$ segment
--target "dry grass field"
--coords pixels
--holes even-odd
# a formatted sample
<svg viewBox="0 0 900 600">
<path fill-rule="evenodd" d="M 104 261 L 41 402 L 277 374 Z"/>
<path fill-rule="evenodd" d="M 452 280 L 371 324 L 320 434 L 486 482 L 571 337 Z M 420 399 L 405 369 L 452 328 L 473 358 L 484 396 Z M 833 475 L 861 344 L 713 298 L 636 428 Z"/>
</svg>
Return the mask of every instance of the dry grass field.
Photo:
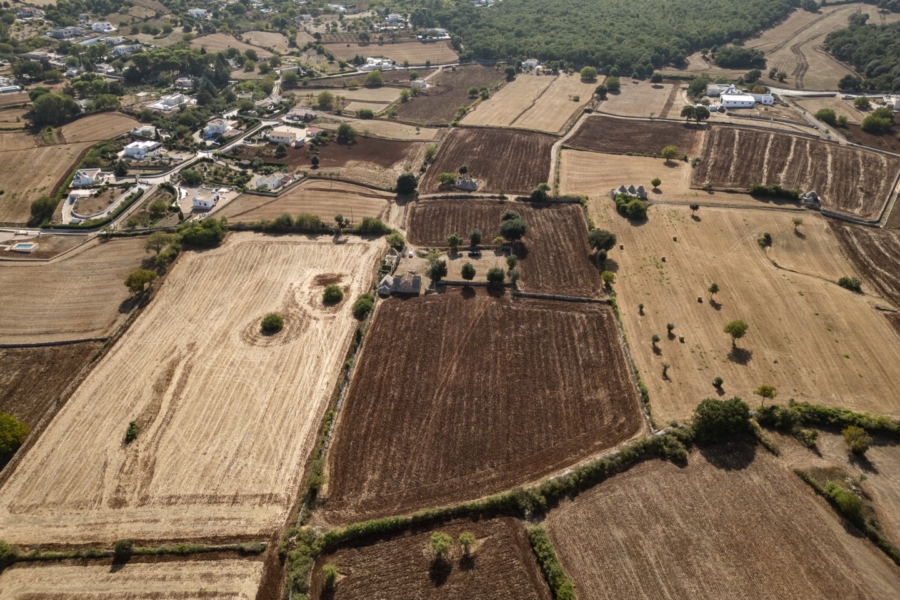
<svg viewBox="0 0 900 600">
<path fill-rule="evenodd" d="M 128 273 L 139 268 L 148 255 L 144 251 L 142 238 L 123 238 L 89 243 L 58 259 L 46 263 L 10 262 L 0 263 L 0 306 L 4 307 L 5 318 L 0 321 L 0 343 L 28 343 L 104 337 L 109 335 L 131 307 L 128 290 L 123 284 Z"/>
<path fill-rule="evenodd" d="M 85 117 L 60 127 L 60 133 L 67 144 L 101 141 L 116 137 L 128 132 L 134 127 L 140 124 L 137 120 L 121 113 L 104 113 Z"/>
<path fill-rule="evenodd" d="M 393 121 L 377 120 L 365 120 L 329 115 L 326 122 L 320 115 L 320 120 L 317 124 L 320 128 L 335 131 L 342 122 L 348 122 L 360 135 L 365 136 L 379 137 L 391 140 L 420 141 L 435 141 L 444 133 L 443 129 L 418 127 Z"/>
<path fill-rule="evenodd" d="M 429 87 L 422 91 L 417 97 L 396 107 L 400 120 L 419 124 L 444 124 L 452 122 L 456 117 L 458 108 L 468 106 L 475 101 L 468 97 L 468 88 L 473 87 L 487 87 L 493 89 L 496 85 L 504 80 L 504 75 L 496 69 L 476 65 L 461 67 L 446 67 L 428 81 Z"/>
<path fill-rule="evenodd" d="M 29 103 L 29 105 L 31 101 L 28 93 L 24 92 L 20 93 L 0 94 L 0 107 L 12 106 Z"/>
<path fill-rule="evenodd" d="M 564 568 L 575 585 L 580 600 L 658 598 L 693 600 L 738 597 L 752 600 L 854 597 L 859 598 L 895 598 L 900 587 L 900 574 L 893 562 L 862 536 L 846 527 L 828 504 L 777 459 L 754 445 L 737 442 L 692 451 L 686 469 L 663 461 L 648 461 L 616 476 L 551 512 L 545 524 Z"/>
<path fill-rule="evenodd" d="M 834 110 L 837 116 L 845 116 L 850 123 L 859 123 L 865 118 L 866 113 L 859 111 L 849 102 L 843 100 L 838 97 L 821 97 L 819 98 L 792 98 L 791 101 L 798 106 L 805 110 L 811 115 L 815 115 L 815 113 L 821 109 L 830 109 Z"/>
<path fill-rule="evenodd" d="M 607 306 L 539 300 L 519 300 L 470 288 L 456 288 L 411 300 L 389 299 L 378 307 L 373 329 L 368 333 L 328 456 L 329 481 L 322 510 L 328 522 L 350 522 L 477 498 L 532 481 L 616 445 L 645 430 L 637 396 L 619 340 L 614 316 Z M 423 327 L 424 320 L 445 326 Z"/>
<path fill-rule="evenodd" d="M 20 563 L 0 573 L 0 600 L 34 600 L 38 599 L 105 600 L 109 599 L 134 600 L 153 598 L 162 598 L 182 600 L 197 600 L 213 598 L 225 598 L 237 600 L 254 600 L 262 577 L 263 562 L 257 559 L 249 560 L 228 559 L 222 560 L 195 560 L 179 562 L 142 562 L 137 558 L 120 565 L 112 565 L 108 562 L 72 563 Z"/>
<path fill-rule="evenodd" d="M 694 171 L 693 184 L 698 187 L 707 184 L 721 188 L 746 189 L 755 184 L 779 184 L 785 188 L 802 191 L 814 190 L 819 194 L 824 208 L 869 220 L 878 218 L 892 191 L 900 169 L 900 158 L 857 148 L 792 135 L 731 127 L 714 127 L 707 135 L 701 162 Z"/>
<path fill-rule="evenodd" d="M 222 248 L 182 255 L 156 297 L 67 402 L 7 480 L 0 495 L 0 538 L 16 544 L 111 542 L 125 537 L 141 540 L 182 540 L 269 536 L 282 525 L 303 477 L 303 466 L 316 439 L 324 406 L 333 391 L 355 322 L 350 309 L 355 297 L 368 287 L 384 241 L 367 242 L 355 238 L 337 245 L 331 240 L 285 239 L 247 233 L 230 235 Z M 272 337 L 259 332 L 260 318 L 272 311 L 279 311 L 285 318 L 285 330 Z M 335 281 L 345 290 L 345 300 L 335 308 L 321 305 L 324 285 Z M 129 421 L 136 421 L 141 430 L 138 439 L 127 446 L 122 439 Z"/>
<path fill-rule="evenodd" d="M 486 243 L 499 235 L 500 216 L 507 209 L 517 210 L 527 221 L 530 227 L 517 252 L 522 277 L 517 284 L 526 291 L 585 297 L 599 296 L 602 285 L 599 272 L 589 258 L 591 250 L 587 242 L 587 228 L 581 206 L 577 204 L 539 204 L 493 200 L 464 199 L 420 201 L 410 206 L 407 225 L 409 241 L 414 244 L 428 246 L 445 246 L 447 237 L 452 233 L 457 233 L 466 239 L 471 229 L 480 228 Z"/>
<path fill-rule="evenodd" d="M 282 214 L 287 213 L 295 217 L 302 213 L 310 213 L 318 215 L 326 223 L 333 224 L 333 218 L 339 213 L 358 222 L 365 216 L 377 217 L 387 222 L 391 211 L 391 201 L 394 195 L 339 181 L 309 180 L 295 187 L 276 198 L 248 194 L 244 194 L 227 204 L 217 214 L 228 218 L 229 222 L 238 223 L 250 223 L 264 219 L 274 219 Z"/>
<path fill-rule="evenodd" d="M 478 193 L 498 193 L 527 194 L 540 183 L 548 181 L 551 158 L 551 149 L 557 138 L 544 134 L 501 129 L 475 129 L 453 128 L 441 144 L 435 160 L 422 179 L 420 186 L 421 193 L 433 193 L 440 190 L 438 175 L 443 172 L 456 172 L 461 165 L 468 165 L 470 177 L 479 182 Z"/>
<path fill-rule="evenodd" d="M 664 117 L 663 113 L 668 103 L 671 109 L 672 104 L 668 102 L 681 84 L 675 83 L 653 84 L 646 80 L 633 80 L 627 77 L 621 79 L 621 89 L 619 93 L 610 93 L 607 97 L 599 106 L 599 110 L 605 113 L 633 117 Z M 678 112 L 672 117 L 677 119 L 682 104 L 677 104 Z"/>
<path fill-rule="evenodd" d="M 273 54 L 262 48 L 239 41 L 229 34 L 223 33 L 217 33 L 194 38 L 190 43 L 191 47 L 196 49 L 205 48 L 209 52 L 221 52 L 233 47 L 241 51 L 242 53 L 249 49 L 253 49 L 257 54 L 260 59 L 267 59 Z M 233 72 L 236 76 L 240 70 Z"/>
<path fill-rule="evenodd" d="M 482 102 L 462 119 L 462 124 L 471 125 L 506 127 L 512 125 L 515 120 L 533 106 L 536 101 L 554 81 L 554 77 L 519 74 L 515 80 L 506 84 L 492 95 L 490 99 Z"/>
<path fill-rule="evenodd" d="M 30 124 L 26 119 L 26 117 L 32 110 L 30 106 L 19 107 L 2 110 L 0 110 L 0 124 L 4 129 L 18 127 L 24 128 Z"/>
<path fill-rule="evenodd" d="M 367 57 L 387 57 L 402 65 L 406 60 L 413 66 L 424 66 L 428 60 L 432 65 L 450 64 L 458 61 L 458 55 L 448 41 L 432 43 L 424 43 L 414 40 L 406 42 L 378 44 L 374 43 L 364 44 L 357 42 L 338 42 L 325 44 L 325 48 L 333 54 L 336 58 L 349 61 L 356 55 Z"/>
<path fill-rule="evenodd" d="M 344 548 L 320 557 L 314 570 L 310 598 L 330 597 L 336 600 L 369 600 L 373 598 L 424 598 L 433 599 L 466 598 L 489 598 L 497 600 L 550 600 L 552 596 L 533 554 L 524 525 L 515 519 L 501 518 L 483 521 L 462 521 L 440 526 L 436 530 L 451 536 L 455 541 L 463 531 L 474 534 L 478 544 L 468 558 L 456 547 L 444 571 L 436 570 L 424 549 L 428 546 L 431 531 L 408 533 L 370 544 Z M 328 596 L 324 589 L 322 566 L 332 564 L 338 569 L 339 581 L 332 596 Z"/>
<path fill-rule="evenodd" d="M 17 348 L 0 348 L 0 412 L 12 414 L 32 428 L 36 425 L 48 407 L 60 394 L 100 347 L 101 342 L 87 342 L 83 343 L 45 347 Z"/>
<path fill-rule="evenodd" d="M 350 115 L 356 115 L 358 111 L 367 109 L 372 111 L 376 115 L 388 107 L 388 103 L 381 103 L 363 102 L 351 101 L 350 103 L 343 107 L 343 111 Z"/>
<path fill-rule="evenodd" d="M 575 149 L 614 154 L 634 153 L 658 156 L 664 146 L 675 145 L 681 153 L 693 156 L 700 153 L 705 132 L 693 126 L 680 123 L 623 119 L 598 115 L 585 118 L 572 135 L 566 139 L 565 145 Z"/>
<path fill-rule="evenodd" d="M 0 153 L 0 187 L 5 193 L 0 199 L 0 223 L 13 223 L 24 226 L 31 218 L 30 206 L 32 202 L 43 195 L 52 195 L 58 186 L 62 184 L 81 155 L 90 147 L 91 143 L 46 146 L 24 150 L 17 150 Z"/>
<path fill-rule="evenodd" d="M 363 102 L 384 104 L 387 105 L 399 99 L 401 88 L 391 87 L 370 88 L 360 87 L 356 89 L 347 88 L 341 91 L 340 95 L 345 98 L 348 102 Z"/>
<path fill-rule="evenodd" d="M 249 31 L 242 34 L 244 42 L 252 45 L 282 54 L 287 54 L 289 50 L 287 38 L 282 34 L 275 32 L 253 31 Z"/>
<path fill-rule="evenodd" d="M 18 151 L 32 149 L 38 147 L 40 138 L 29 131 L 4 132 L 0 133 L 0 152 Z"/>
<path fill-rule="evenodd" d="M 625 250 L 613 249 L 609 268 L 617 273 L 616 290 L 623 324 L 635 362 L 648 388 L 657 424 L 688 417 L 699 400 L 716 394 L 711 382 L 717 376 L 724 378 L 724 394 L 740 396 L 753 403 L 759 400 L 751 392 L 764 383 L 778 387 L 780 402 L 790 398 L 900 416 L 900 405 L 892 392 L 900 372 L 900 340 L 874 308 L 877 299 L 848 291 L 833 283 L 843 275 L 855 276 L 854 267 L 845 259 L 825 220 L 809 212 L 795 235 L 789 212 L 702 207 L 693 220 L 687 207 L 651 206 L 645 223 L 633 225 L 615 212 L 611 199 L 591 200 L 592 212 L 596 226 L 613 231 Z M 730 337 L 722 331 L 726 323 L 742 318 L 750 327 L 733 351 Z M 773 237 L 772 247 L 764 251 L 756 241 L 766 231 Z M 674 323 L 674 336 L 684 336 L 684 343 L 666 335 L 666 323 Z M 721 290 L 711 302 L 707 289 L 715 281 Z M 654 350 L 650 339 L 655 333 L 664 338 Z M 671 364 L 666 380 L 661 375 L 663 362 Z M 638 304 L 646 305 L 641 316 Z"/>
<path fill-rule="evenodd" d="M 512 125 L 518 127 L 554 133 L 561 131 L 572 116 L 591 100 L 593 91 L 597 84 L 584 82 L 576 75 L 559 75 L 537 100 L 531 108 L 517 118 Z M 579 101 L 573 100 L 577 96 Z"/>
<path fill-rule="evenodd" d="M 873 289 L 895 308 L 900 309 L 900 232 L 895 230 L 860 227 L 834 220 L 829 220 L 829 225 L 839 241 L 844 252 L 850 259 L 867 288 L 867 293 L 872 293 Z"/>
</svg>

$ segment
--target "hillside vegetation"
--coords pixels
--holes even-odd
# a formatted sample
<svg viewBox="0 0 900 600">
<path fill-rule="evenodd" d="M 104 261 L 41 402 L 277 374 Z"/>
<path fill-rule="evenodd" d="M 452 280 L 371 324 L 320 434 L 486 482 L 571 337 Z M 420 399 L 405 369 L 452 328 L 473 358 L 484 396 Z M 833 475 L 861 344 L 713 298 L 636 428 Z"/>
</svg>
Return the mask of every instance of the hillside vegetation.
<svg viewBox="0 0 900 600">
<path fill-rule="evenodd" d="M 798 2 L 794 0 L 682 0 L 676 3 L 657 0 L 506 0 L 488 9 L 478 9 L 464 1 L 443 10 L 421 9 L 414 12 L 413 21 L 428 26 L 439 23 L 457 35 L 464 44 L 463 55 L 481 58 L 519 58 L 536 57 L 543 60 L 561 60 L 578 65 L 589 64 L 601 67 L 617 64 L 621 69 L 649 63 L 658 68 L 670 62 L 679 64 L 692 52 L 745 38 L 783 18 Z"/>
<path fill-rule="evenodd" d="M 830 33 L 826 38 L 823 46 L 827 51 L 840 60 L 852 65 L 865 79 L 861 84 L 862 88 L 885 90 L 900 90 L 900 22 L 886 25 L 865 25 L 867 15 L 852 15 L 849 27 Z M 845 78 L 841 80 L 841 88 L 858 87 Z"/>
</svg>

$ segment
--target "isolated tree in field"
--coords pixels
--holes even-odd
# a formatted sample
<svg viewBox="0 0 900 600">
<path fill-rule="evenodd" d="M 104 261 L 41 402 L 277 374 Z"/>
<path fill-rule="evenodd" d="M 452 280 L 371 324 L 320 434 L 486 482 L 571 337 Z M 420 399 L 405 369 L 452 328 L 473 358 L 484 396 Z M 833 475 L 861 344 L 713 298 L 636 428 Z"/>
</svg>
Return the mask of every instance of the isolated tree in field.
<svg viewBox="0 0 900 600">
<path fill-rule="evenodd" d="M 469 234 L 469 238 L 471 246 L 478 246 L 482 241 L 482 232 L 477 228 L 472 230 Z"/>
<path fill-rule="evenodd" d="M 284 326 L 284 320 L 282 316 L 276 313 L 269 313 L 261 320 L 260 328 L 263 333 L 270 334 L 276 333 L 282 330 Z"/>
<path fill-rule="evenodd" d="M 342 230 L 350 225 L 350 221 L 344 217 L 340 213 L 333 218 L 336 224 L 337 232 L 338 236 L 342 235 Z"/>
<path fill-rule="evenodd" d="M 783 71 L 778 71 L 776 75 L 777 79 L 780 83 L 785 81 L 787 77 L 787 73 Z"/>
<path fill-rule="evenodd" d="M 770 400 L 774 400 L 777 396 L 777 391 L 775 387 L 770 385 L 761 385 L 758 389 L 754 391 L 754 394 L 759 396 L 762 398 L 761 405 L 763 406 L 766 399 Z"/>
<path fill-rule="evenodd" d="M 117 177 L 123 177 L 127 176 L 128 172 L 128 165 L 124 160 L 120 159 L 115 166 L 114 172 Z"/>
<path fill-rule="evenodd" d="M 724 332 L 728 334 L 732 337 L 732 341 L 733 347 L 736 347 L 736 341 L 744 336 L 748 330 L 748 326 L 743 320 L 735 320 L 728 323 L 724 328 Z"/>
<path fill-rule="evenodd" d="M 854 292 L 858 293 L 862 293 L 861 286 L 861 281 L 857 278 L 853 277 L 843 276 L 837 282 L 839 286 Z"/>
<path fill-rule="evenodd" d="M 517 242 L 523 238 L 527 232 L 528 226 L 526 220 L 521 217 L 506 220 L 501 223 L 500 229 L 500 233 L 503 238 L 510 242 Z"/>
<path fill-rule="evenodd" d="M 699 204 L 695 203 L 691 203 L 689 206 L 690 209 L 692 214 L 691 216 L 693 217 L 695 212 L 700 208 Z"/>
<path fill-rule="evenodd" d="M 829 108 L 822 108 L 814 114 L 815 118 L 832 126 L 836 125 L 837 121 L 837 116 L 834 110 Z"/>
<path fill-rule="evenodd" d="M 695 121 L 699 124 L 701 121 L 709 119 L 710 115 L 709 109 L 704 106 L 698 106 L 700 107 L 695 107 L 694 116 Z"/>
<path fill-rule="evenodd" d="M 327 564 L 323 566 L 323 575 L 326 589 L 331 590 L 333 589 L 336 583 L 338 576 L 338 572 L 336 567 L 332 564 Z"/>
<path fill-rule="evenodd" d="M 334 95 L 330 92 L 326 90 L 321 92 L 317 95 L 317 105 L 319 109 L 324 110 L 330 110 L 333 108 L 335 101 Z"/>
<path fill-rule="evenodd" d="M 437 152 L 437 145 L 428 145 L 425 149 L 424 157 L 427 162 L 431 162 L 434 158 Z"/>
<path fill-rule="evenodd" d="M 379 87 L 383 86 L 384 82 L 383 76 L 381 70 L 376 70 L 368 73 L 365 78 L 364 83 L 365 87 Z"/>
<path fill-rule="evenodd" d="M 445 560 L 452 546 L 453 542 L 452 538 L 447 534 L 440 532 L 435 532 L 430 536 L 429 546 L 434 559 L 437 561 Z"/>
<path fill-rule="evenodd" d="M 328 284 L 323 291 L 323 301 L 327 304 L 334 304 L 339 302 L 344 298 L 344 294 L 340 287 L 335 284 Z"/>
<path fill-rule="evenodd" d="M 711 299 L 715 294 L 719 292 L 719 286 L 714 282 L 712 283 L 711 283 L 708 289 L 709 294 Z"/>
<path fill-rule="evenodd" d="M 860 427 L 851 425 L 845 428 L 842 433 L 849 450 L 855 455 L 862 456 L 866 453 L 873 441 L 872 437 L 868 435 L 864 429 Z"/>
<path fill-rule="evenodd" d="M 667 323 L 666 329 L 667 327 L 667 332 L 670 336 L 672 335 L 672 331 L 675 329 L 675 325 L 672 323 Z"/>
<path fill-rule="evenodd" d="M 607 78 L 605 84 L 608 92 L 616 92 L 620 91 L 621 85 L 619 77 L 615 76 L 611 76 Z"/>
<path fill-rule="evenodd" d="M 337 139 L 340 141 L 350 142 L 354 141 L 357 134 L 356 130 L 348 123 L 341 123 L 337 129 Z"/>
<path fill-rule="evenodd" d="M 709 398 L 702 401 L 695 409 L 692 424 L 698 441 L 709 442 L 747 432 L 750 426 L 750 414 L 748 405 L 738 397 L 723 401 Z"/>
<path fill-rule="evenodd" d="M 595 94 L 598 98 L 602 100 L 606 99 L 609 90 L 606 85 L 600 83 L 595 89 Z"/>
<path fill-rule="evenodd" d="M 153 282 L 157 279 L 157 274 L 152 271 L 141 269 L 131 272 L 126 278 L 125 284 L 132 293 L 137 295 L 142 293 L 147 285 L 152 286 Z"/>
<path fill-rule="evenodd" d="M 685 105 L 681 111 L 680 116 L 684 118 L 688 121 L 694 119 L 695 115 L 695 106 L 689 105 Z"/>
<path fill-rule="evenodd" d="M 476 539 L 473 533 L 467 531 L 460 534 L 458 540 L 464 551 L 465 555 L 469 555 L 472 548 L 476 543 Z"/>
<path fill-rule="evenodd" d="M 173 243 L 175 239 L 174 235 L 162 231 L 158 231 L 151 234 L 147 239 L 145 243 L 145 252 L 155 251 L 158 255 L 164 248 Z"/>
<path fill-rule="evenodd" d="M 468 166 L 466 165 L 461 165 L 458 170 L 459 174 L 464 175 L 468 174 Z"/>
<path fill-rule="evenodd" d="M 415 175 L 411 173 L 404 173 L 399 176 L 397 182 L 397 193 L 400 195 L 405 195 L 412 194 L 417 188 L 418 181 Z"/>
<path fill-rule="evenodd" d="M 582 81 L 591 82 L 596 80 L 597 76 L 597 68 L 589 66 L 584 66 L 580 72 L 580 76 Z"/>
<path fill-rule="evenodd" d="M 653 189 L 658 189 L 661 184 L 661 179 L 657 177 L 651 180 L 651 184 L 653 187 Z"/>
<path fill-rule="evenodd" d="M 507 80 L 510 81 L 514 79 L 516 75 L 516 68 L 511 65 L 506 67 L 504 71 L 506 76 Z"/>
<path fill-rule="evenodd" d="M 660 341 L 661 337 L 657 334 L 653 334 L 651 338 L 652 346 L 652 347 L 656 348 L 656 344 Z"/>
<path fill-rule="evenodd" d="M 664 147 L 661 151 L 661 155 L 667 163 L 678 156 L 678 148 L 673 145 L 669 145 Z"/>
<path fill-rule="evenodd" d="M 854 105 L 857 109 L 865 111 L 871 109 L 871 103 L 868 97 L 860 96 L 854 99 Z"/>
<path fill-rule="evenodd" d="M 15 453 L 24 441 L 30 431 L 28 425 L 19 421 L 15 416 L 7 413 L 0 413 L 0 466 L 4 465 Z"/>
<path fill-rule="evenodd" d="M 464 241 L 462 237 L 455 233 L 452 233 L 447 240 L 447 244 L 450 249 L 450 252 L 455 254 L 458 250 L 459 246 L 463 244 Z"/>
<path fill-rule="evenodd" d="M 467 262 L 462 266 L 461 271 L 461 275 L 464 280 L 469 281 L 473 280 L 476 274 L 476 270 L 472 264 Z"/>
<path fill-rule="evenodd" d="M 588 240 L 591 247 L 596 251 L 602 250 L 607 251 L 611 250 L 615 246 L 617 239 L 614 233 L 600 229 L 593 229 L 588 235 Z"/>
<path fill-rule="evenodd" d="M 427 276 L 435 282 L 438 282 L 447 276 L 448 270 L 446 260 L 438 260 L 436 259 L 431 261 L 426 272 Z"/>
<path fill-rule="evenodd" d="M 712 384 L 716 389 L 721 389 L 724 382 L 723 378 L 718 376 L 713 379 Z"/>
<path fill-rule="evenodd" d="M 794 231 L 796 232 L 797 231 L 799 227 L 803 222 L 802 218 L 796 217 L 792 219 L 792 223 L 794 227 Z"/>
<path fill-rule="evenodd" d="M 124 439 L 126 443 L 130 443 L 135 440 L 138 436 L 140 431 L 140 426 L 134 421 L 130 421 L 127 427 Z"/>
</svg>

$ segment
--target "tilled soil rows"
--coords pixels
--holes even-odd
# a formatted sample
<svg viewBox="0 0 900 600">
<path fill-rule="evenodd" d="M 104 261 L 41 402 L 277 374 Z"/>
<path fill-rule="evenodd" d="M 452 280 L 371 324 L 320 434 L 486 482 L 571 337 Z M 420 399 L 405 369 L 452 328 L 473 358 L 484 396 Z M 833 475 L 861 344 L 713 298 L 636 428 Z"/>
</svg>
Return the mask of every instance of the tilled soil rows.
<svg viewBox="0 0 900 600">
<path fill-rule="evenodd" d="M 887 201 L 900 169 L 900 158 L 857 148 L 786 134 L 731 127 L 714 127 L 708 134 L 702 160 L 695 170 L 692 182 L 696 186 L 710 185 L 723 188 L 747 189 L 754 184 L 777 185 L 802 192 L 813 190 L 817 192 L 825 208 L 864 219 L 876 219 Z"/>
<path fill-rule="evenodd" d="M 396 109 L 400 120 L 428 125 L 450 123 L 456 116 L 458 108 L 468 106 L 476 100 L 469 97 L 468 90 L 472 87 L 487 87 L 491 89 L 504 80 L 504 74 L 493 68 L 472 65 L 464 67 L 445 68 L 438 74 L 428 81 L 429 87 L 407 102 L 397 105 Z"/>
<path fill-rule="evenodd" d="M 434 163 L 429 168 L 421 182 L 420 189 L 422 193 L 432 193 L 440 191 L 439 174 L 443 172 L 456 173 L 460 166 L 467 164 L 469 176 L 479 182 L 478 193 L 498 193 L 527 194 L 539 184 L 548 181 L 551 159 L 551 148 L 558 138 L 545 134 L 503 129 L 457 129 L 452 130 L 441 144 Z"/>
<path fill-rule="evenodd" d="M 478 522 L 465 521 L 444 525 L 429 531 L 402 534 L 387 540 L 343 548 L 320 557 L 314 569 L 310 598 L 332 598 L 336 600 L 368 600 L 374 598 L 481 598 L 499 600 L 551 600 L 551 594 L 533 554 L 525 527 L 516 519 L 500 518 Z M 463 531 L 472 533 L 477 541 L 469 556 L 465 556 L 460 547 L 455 545 L 446 561 L 435 563 L 426 549 L 432 531 L 441 531 L 456 540 Z M 339 572 L 339 581 L 332 596 L 325 596 L 322 568 L 326 564 L 333 564 Z"/>
<path fill-rule="evenodd" d="M 389 299 L 379 307 L 340 416 L 328 463 L 329 481 L 322 509 L 328 522 L 350 522 L 477 498 L 532 481 L 614 446 L 644 431 L 645 425 L 611 310 L 604 305 L 512 298 L 466 288 L 452 288 L 444 293 L 409 300 Z M 430 327 L 428 323 L 445 323 L 443 327 Z"/>
<path fill-rule="evenodd" d="M 584 120 L 576 133 L 565 142 L 566 146 L 577 149 L 612 154 L 621 154 L 634 153 L 655 156 L 659 155 L 663 147 L 670 145 L 676 146 L 682 154 L 690 155 L 699 151 L 697 144 L 703 132 L 692 125 L 671 122 L 624 119 L 595 115 Z"/>
<path fill-rule="evenodd" d="M 851 225 L 829 218 L 829 224 L 840 242 L 843 249 L 862 276 L 864 284 L 870 285 L 896 308 L 900 308 L 900 232 L 886 229 L 876 229 Z"/>
<path fill-rule="evenodd" d="M 428 246 L 444 246 L 449 235 L 456 232 L 465 239 L 472 229 L 480 229 L 486 243 L 499 235 L 500 218 L 505 210 L 514 210 L 524 217 L 529 225 L 528 231 L 516 251 L 522 276 L 519 284 L 525 291 L 587 297 L 598 296 L 602 286 L 599 272 L 590 259 L 591 251 L 587 241 L 587 230 L 581 206 L 577 204 L 545 204 L 474 199 L 470 200 L 424 200 L 410 205 L 408 217 L 408 235 L 411 243 Z"/>
</svg>

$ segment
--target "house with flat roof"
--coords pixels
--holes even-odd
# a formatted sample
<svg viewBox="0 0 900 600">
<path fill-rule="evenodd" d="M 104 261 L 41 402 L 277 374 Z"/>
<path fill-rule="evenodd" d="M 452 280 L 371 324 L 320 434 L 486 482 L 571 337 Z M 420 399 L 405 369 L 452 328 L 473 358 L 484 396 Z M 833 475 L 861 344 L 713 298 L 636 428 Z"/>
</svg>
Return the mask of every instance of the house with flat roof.
<svg viewBox="0 0 900 600">
<path fill-rule="evenodd" d="M 81 27 L 71 26 L 73 27 L 67 27 L 52 29 L 48 35 L 53 38 L 58 39 L 67 39 L 83 35 L 83 31 Z"/>
<path fill-rule="evenodd" d="M 148 105 L 148 108 L 167 112 L 175 109 L 180 105 L 189 103 L 191 99 L 187 96 L 183 94 L 175 94 L 173 95 L 163 97 L 158 101 L 152 104 Z"/>
<path fill-rule="evenodd" d="M 38 18 L 43 17 L 44 13 L 43 11 L 37 8 L 33 7 L 23 7 L 17 11 L 16 16 L 20 19 L 27 19 Z"/>
<path fill-rule="evenodd" d="M 116 31 L 116 27 L 108 22 L 97 22 L 91 24 L 91 29 L 96 32 L 108 33 L 111 32 Z"/>
<path fill-rule="evenodd" d="M 192 90 L 194 86 L 194 79 L 188 75 L 184 77 L 180 77 L 174 80 L 174 87 L 177 89 Z"/>
<path fill-rule="evenodd" d="M 107 174 L 102 173 L 101 169 L 97 168 L 87 168 L 77 170 L 72 182 L 72 186 L 81 187 L 94 185 L 104 181 Z"/>
<path fill-rule="evenodd" d="M 208 18 L 209 14 L 207 10 L 198 8 L 188 9 L 188 14 L 193 17 L 199 19 L 203 19 Z"/>
<path fill-rule="evenodd" d="M 204 136 L 208 138 L 213 138 L 224 134 L 229 128 L 227 121 L 223 119 L 219 118 L 210 121 L 206 126 L 203 131 Z"/>
<path fill-rule="evenodd" d="M 277 127 L 272 129 L 268 136 L 268 141 L 271 143 L 283 143 L 287 145 L 293 144 L 296 140 L 298 136 L 296 130 L 286 127 Z"/>
<path fill-rule="evenodd" d="M 149 156 L 153 155 L 159 152 L 161 148 L 161 144 L 159 142 L 148 140 L 142 141 L 135 141 L 125 146 L 124 151 L 125 156 L 139 160 L 142 160 Z"/>
<path fill-rule="evenodd" d="M 218 191 L 212 188 L 200 187 L 195 193 L 192 199 L 192 206 L 194 210 L 204 211 L 208 211 L 215 207 L 219 199 Z"/>
<path fill-rule="evenodd" d="M 140 137 L 149 138 L 155 138 L 156 134 L 156 127 L 149 125 L 141 125 L 133 128 L 130 132 L 131 135 Z"/>
<path fill-rule="evenodd" d="M 267 190 L 272 191 L 279 189 L 283 186 L 288 184 L 294 181 L 292 177 L 283 173 L 276 173 L 268 175 L 264 175 L 258 178 L 255 185 L 257 190 L 263 191 Z"/>
</svg>

